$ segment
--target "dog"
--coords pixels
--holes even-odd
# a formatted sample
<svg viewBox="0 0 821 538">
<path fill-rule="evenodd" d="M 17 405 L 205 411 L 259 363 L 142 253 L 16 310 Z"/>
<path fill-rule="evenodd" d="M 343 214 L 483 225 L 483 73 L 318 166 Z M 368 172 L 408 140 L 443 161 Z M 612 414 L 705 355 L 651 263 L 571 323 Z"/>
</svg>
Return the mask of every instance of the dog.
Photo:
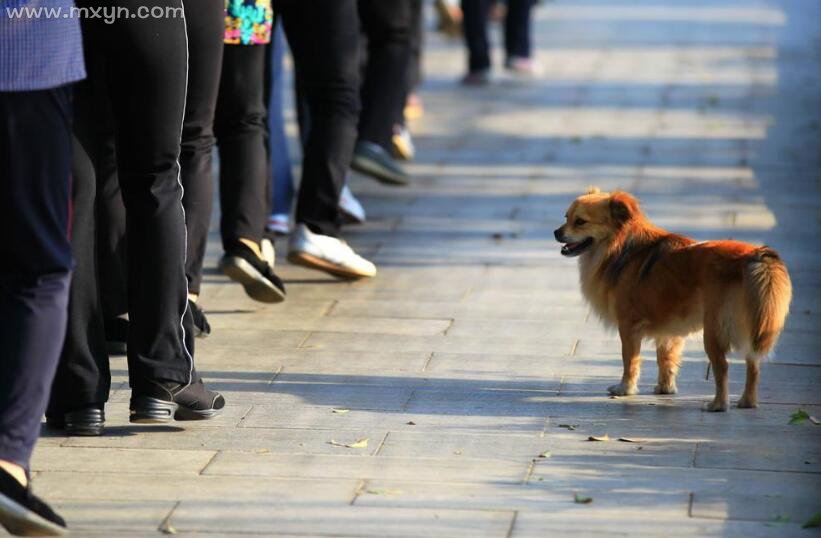
<svg viewBox="0 0 821 538">
<path fill-rule="evenodd" d="M 594 187 L 574 200 L 566 212 L 566 222 L 553 233 L 557 241 L 563 243 L 561 255 L 578 258 L 581 287 L 584 297 L 604 324 L 619 331 L 622 347 L 623 371 L 621 382 L 608 388 L 610 394 L 620 396 L 636 394 L 640 368 L 640 345 L 644 338 L 655 340 L 659 373 L 655 394 L 674 394 L 685 336 L 703 329 L 705 350 L 713 370 L 716 386 L 715 399 L 705 407 L 710 411 L 726 411 L 729 405 L 727 353 L 732 350 L 742 353 L 746 360 L 746 383 L 738 408 L 756 408 L 760 362 L 773 348 L 784 326 L 792 296 L 792 286 L 786 265 L 772 248 L 735 241 L 696 241 L 655 226 L 645 217 L 636 198 L 623 191 L 605 193 Z"/>
</svg>

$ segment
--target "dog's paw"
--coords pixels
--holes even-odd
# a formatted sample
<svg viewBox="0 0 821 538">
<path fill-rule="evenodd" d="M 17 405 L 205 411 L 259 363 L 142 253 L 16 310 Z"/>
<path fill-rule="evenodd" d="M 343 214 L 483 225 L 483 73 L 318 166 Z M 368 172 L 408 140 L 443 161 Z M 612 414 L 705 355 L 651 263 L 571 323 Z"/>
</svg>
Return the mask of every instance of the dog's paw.
<svg viewBox="0 0 821 538">
<path fill-rule="evenodd" d="M 704 405 L 704 410 L 710 412 L 726 412 L 729 406 L 729 402 L 725 400 L 715 399 L 709 403 Z"/>
<path fill-rule="evenodd" d="M 636 386 L 626 386 L 622 383 L 610 386 L 607 390 L 610 394 L 616 396 L 625 396 L 638 394 L 638 390 Z"/>
<path fill-rule="evenodd" d="M 668 395 L 677 393 L 677 388 L 675 384 L 657 384 L 654 388 L 654 393 L 663 395 L 664 394 L 668 394 Z"/>
<path fill-rule="evenodd" d="M 758 402 L 754 400 L 750 399 L 745 396 L 741 396 L 743 397 L 738 401 L 737 408 L 758 408 Z"/>
</svg>

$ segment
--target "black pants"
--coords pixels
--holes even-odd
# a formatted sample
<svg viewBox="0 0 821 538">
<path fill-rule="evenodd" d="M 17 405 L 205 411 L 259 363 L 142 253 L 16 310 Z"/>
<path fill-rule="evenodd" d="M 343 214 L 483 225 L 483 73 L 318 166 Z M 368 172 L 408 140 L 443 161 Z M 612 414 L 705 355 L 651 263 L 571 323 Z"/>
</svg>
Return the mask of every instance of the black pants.
<svg viewBox="0 0 821 538">
<path fill-rule="evenodd" d="M 55 89 L 27 92 L 0 92 L 0 236 L 0 375 L 0 459 L 13 462 L 27 468 L 32 451 L 40 432 L 40 424 L 57 364 L 66 323 L 69 278 L 72 263 L 68 238 L 69 186 L 71 132 L 71 92 L 67 86 Z"/>
<path fill-rule="evenodd" d="M 461 0 L 463 15 L 464 34 L 469 54 L 469 70 L 473 72 L 485 70 L 490 68 L 491 62 L 487 29 L 489 10 L 492 4 L 492 0 Z M 506 57 L 530 57 L 531 48 L 530 41 L 530 19 L 534 0 L 507 0 L 507 13 L 505 21 L 505 45 Z"/>
<path fill-rule="evenodd" d="M 180 154 L 181 178 L 184 189 L 183 204 L 185 208 L 188 237 L 186 273 L 190 293 L 200 294 L 203 263 L 212 213 L 213 193 L 212 153 L 215 142 L 214 118 L 218 95 L 223 54 L 224 16 L 224 0 L 197 0 L 195 5 L 191 0 L 185 3 L 186 22 L 189 44 L 188 88 Z"/>
<path fill-rule="evenodd" d="M 356 0 L 315 0 L 311 2 L 282 2 L 281 12 L 285 31 L 291 49 L 301 93 L 310 113 L 303 154 L 302 178 L 297 202 L 296 221 L 307 225 L 313 232 L 333 236 L 338 236 L 341 220 L 338 205 L 339 197 L 352 156 L 357 134 L 357 125 L 360 111 L 358 61 L 358 27 Z"/>
<path fill-rule="evenodd" d="M 408 90 L 407 83 L 408 70 L 411 62 L 411 46 L 414 29 L 414 0 L 358 0 L 358 6 L 362 27 L 367 37 L 367 63 L 361 92 L 362 108 L 359 125 L 359 139 L 379 144 L 384 148 L 390 148 L 393 126 L 403 109 Z"/>
<path fill-rule="evenodd" d="M 73 248 L 81 278 L 72 286 L 70 326 L 49 406 L 51 412 L 106 401 L 109 386 L 107 357 L 100 350 L 100 304 L 95 272 L 94 203 L 96 196 L 96 181 L 81 164 L 84 153 L 93 169 L 99 147 L 95 129 L 100 90 L 110 99 L 115 134 L 118 175 L 126 212 L 129 332 L 128 339 L 128 362 L 131 387 L 138 388 L 144 379 L 165 379 L 187 384 L 191 380 L 193 340 L 182 324 L 192 325 L 187 308 L 187 286 L 184 269 L 185 251 L 185 228 L 178 160 L 186 89 L 187 57 L 185 22 L 181 16 L 143 19 L 120 18 L 111 25 L 100 19 L 83 19 L 82 25 L 89 79 L 78 87 L 76 133 L 79 148 L 76 181 Z M 145 5 L 178 8 L 181 0 L 151 0 Z M 126 6 L 129 0 L 115 0 L 113 4 Z"/>
<path fill-rule="evenodd" d="M 226 251 L 241 237 L 257 243 L 261 242 L 267 215 L 268 197 L 268 180 L 266 123 L 267 119 L 265 74 L 269 70 L 266 53 L 269 46 L 261 45 L 225 45 L 223 62 L 216 113 L 215 128 L 220 158 L 220 200 L 221 218 L 220 225 L 223 247 Z"/>
</svg>

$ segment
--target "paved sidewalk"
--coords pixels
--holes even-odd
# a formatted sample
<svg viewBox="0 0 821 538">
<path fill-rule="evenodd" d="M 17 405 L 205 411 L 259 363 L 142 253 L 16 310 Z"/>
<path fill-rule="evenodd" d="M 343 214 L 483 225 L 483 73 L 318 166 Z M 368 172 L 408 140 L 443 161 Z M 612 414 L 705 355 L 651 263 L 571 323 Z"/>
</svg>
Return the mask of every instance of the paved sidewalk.
<svg viewBox="0 0 821 538">
<path fill-rule="evenodd" d="M 370 223 L 348 231 L 351 242 L 380 266 L 372 282 L 343 283 L 303 269 L 279 265 L 290 292 L 284 306 L 259 306 L 213 269 L 219 251 L 214 235 L 203 301 L 215 333 L 197 346 L 199 369 L 230 403 L 220 419 L 181 427 L 129 426 L 124 358 L 112 359 L 118 388 L 106 410 L 111 424 L 101 438 L 43 437 L 34 459 L 35 489 L 59 506 L 78 535 L 152 534 L 254 535 L 529 537 L 573 535 L 811 536 L 800 524 L 821 510 L 821 426 L 787 424 L 799 407 L 821 418 L 821 297 L 819 240 L 821 221 L 821 3 L 815 1 L 663 0 L 562 1 L 545 2 L 538 10 L 535 45 L 545 75 L 530 83 L 501 78 L 487 89 L 463 89 L 455 83 L 465 65 L 460 45 L 429 33 L 426 52 L 425 116 L 415 127 L 419 160 L 408 168 L 418 180 L 408 189 L 390 189 L 356 177 L 353 187 L 368 207 Z M 551 236 L 570 200 L 590 184 L 634 191 L 656 223 L 701 239 L 730 237 L 772 245 L 787 259 L 795 288 L 792 313 L 780 347 L 762 371 L 761 408 L 711 415 L 699 410 L 714 392 L 699 336 L 688 343 L 677 396 L 651 395 L 657 369 L 648 346 L 640 396 L 610 400 L 604 389 L 621 375 L 618 338 L 602 329 L 580 297 L 575 262 L 562 258 Z M 737 401 L 744 378 L 738 361 L 731 369 L 732 398 Z M 608 433 L 610 442 L 586 441 Z"/>
</svg>

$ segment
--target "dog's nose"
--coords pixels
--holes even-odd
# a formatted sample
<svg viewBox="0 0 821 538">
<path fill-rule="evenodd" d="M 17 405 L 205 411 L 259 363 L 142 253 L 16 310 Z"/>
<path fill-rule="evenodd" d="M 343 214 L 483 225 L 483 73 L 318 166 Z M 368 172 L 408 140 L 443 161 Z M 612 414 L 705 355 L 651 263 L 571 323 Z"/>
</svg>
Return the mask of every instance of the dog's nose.
<svg viewBox="0 0 821 538">
<path fill-rule="evenodd" d="M 554 237 L 555 237 L 557 241 L 562 242 L 562 227 L 555 229 L 554 232 Z"/>
</svg>

